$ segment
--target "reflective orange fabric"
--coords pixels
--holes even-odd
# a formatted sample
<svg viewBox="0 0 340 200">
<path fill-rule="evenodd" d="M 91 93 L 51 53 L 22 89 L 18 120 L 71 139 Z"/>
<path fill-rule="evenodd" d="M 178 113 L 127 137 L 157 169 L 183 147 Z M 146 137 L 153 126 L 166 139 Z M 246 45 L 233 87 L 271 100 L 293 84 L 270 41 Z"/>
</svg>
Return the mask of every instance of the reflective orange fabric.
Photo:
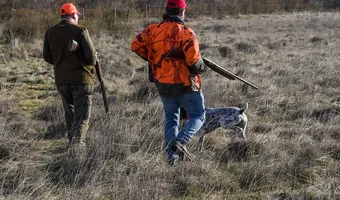
<svg viewBox="0 0 340 200">
<path fill-rule="evenodd" d="M 149 62 L 151 66 L 154 78 L 161 84 L 183 84 L 185 87 L 194 84 L 200 88 L 200 75 L 190 75 L 188 67 L 192 66 L 200 59 L 199 45 L 195 33 L 189 28 L 182 24 L 168 21 L 164 21 L 159 24 L 155 24 L 151 25 L 133 39 L 131 46 L 131 50 Z M 173 48 L 177 48 L 183 51 L 184 55 L 184 58 L 179 58 L 169 57 L 169 53 Z M 195 83 L 190 82 L 193 77 Z"/>
</svg>

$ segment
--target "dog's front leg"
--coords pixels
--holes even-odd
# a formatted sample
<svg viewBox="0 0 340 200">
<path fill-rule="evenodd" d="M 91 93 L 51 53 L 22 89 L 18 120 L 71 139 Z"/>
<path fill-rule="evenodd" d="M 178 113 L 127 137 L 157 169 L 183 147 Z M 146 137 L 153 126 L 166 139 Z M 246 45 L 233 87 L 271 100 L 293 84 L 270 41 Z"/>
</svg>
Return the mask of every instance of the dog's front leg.
<svg viewBox="0 0 340 200">
<path fill-rule="evenodd" d="M 244 129 L 241 128 L 236 126 L 232 128 L 233 130 L 232 134 L 230 136 L 230 142 L 228 145 L 229 154 L 231 159 L 241 160 L 245 158 L 246 158 L 248 147 L 247 141 L 244 135 Z"/>
</svg>

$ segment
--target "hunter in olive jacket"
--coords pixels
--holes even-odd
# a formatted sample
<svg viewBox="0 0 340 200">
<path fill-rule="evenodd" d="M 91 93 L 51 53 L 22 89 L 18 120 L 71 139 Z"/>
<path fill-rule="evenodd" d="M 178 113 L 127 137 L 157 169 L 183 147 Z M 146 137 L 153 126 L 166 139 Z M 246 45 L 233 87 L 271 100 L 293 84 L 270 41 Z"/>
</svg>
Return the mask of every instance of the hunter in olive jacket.
<svg viewBox="0 0 340 200">
<path fill-rule="evenodd" d="M 47 30 L 44 38 L 43 55 L 44 60 L 54 66 L 55 82 L 57 86 L 62 85 L 94 85 L 95 81 L 95 70 L 94 66 L 96 63 L 97 57 L 95 49 L 90 37 L 87 29 L 83 26 L 74 24 L 63 19 L 61 22 Z M 75 51 L 68 51 L 68 45 L 70 40 L 74 40 L 79 44 L 80 48 Z"/>
</svg>

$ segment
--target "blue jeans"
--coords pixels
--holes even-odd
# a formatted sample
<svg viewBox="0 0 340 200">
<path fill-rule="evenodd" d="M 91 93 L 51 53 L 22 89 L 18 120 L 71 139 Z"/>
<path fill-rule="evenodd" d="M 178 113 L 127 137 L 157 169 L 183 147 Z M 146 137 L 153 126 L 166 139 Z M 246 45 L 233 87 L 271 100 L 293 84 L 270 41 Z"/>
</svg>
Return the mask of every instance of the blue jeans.
<svg viewBox="0 0 340 200">
<path fill-rule="evenodd" d="M 204 98 L 202 92 L 189 92 L 191 93 L 186 93 L 180 96 L 161 96 L 161 101 L 162 99 L 165 115 L 165 130 L 164 134 L 165 144 L 168 156 L 168 160 L 169 159 L 177 155 L 171 150 L 171 146 L 175 140 L 179 141 L 183 144 L 187 144 L 190 140 L 194 134 L 196 134 L 203 124 L 205 119 L 205 113 Z M 189 118 L 189 119 L 183 129 L 179 132 L 180 114 L 180 107 L 184 108 Z"/>
</svg>

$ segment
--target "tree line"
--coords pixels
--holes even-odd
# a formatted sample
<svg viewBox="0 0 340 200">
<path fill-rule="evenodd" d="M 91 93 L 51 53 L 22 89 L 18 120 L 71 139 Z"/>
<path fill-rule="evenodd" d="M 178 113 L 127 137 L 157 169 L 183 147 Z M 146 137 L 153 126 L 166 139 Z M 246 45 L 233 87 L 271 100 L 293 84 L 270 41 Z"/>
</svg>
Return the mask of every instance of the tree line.
<svg viewBox="0 0 340 200">
<path fill-rule="evenodd" d="M 325 10 L 336 10 L 340 8 L 340 0 L 186 0 L 189 6 L 189 10 L 195 10 L 202 11 L 207 8 L 210 10 L 218 9 L 216 10 L 227 11 L 233 10 L 240 13 L 246 14 L 254 12 L 266 13 L 270 12 L 279 11 L 306 10 L 312 9 Z M 59 8 L 63 3 L 70 2 L 80 6 L 93 9 L 97 6 L 104 6 L 109 9 L 113 9 L 115 7 L 121 9 L 143 9 L 147 3 L 152 7 L 163 7 L 165 4 L 165 0 L 48 0 L 44 1 L 38 0 L 0 0 L 0 10 L 8 9 L 14 6 L 16 8 L 43 9 L 48 9 Z"/>
<path fill-rule="evenodd" d="M 39 0 L 0 0 L 0 15 L 4 27 L 1 34 L 5 37 L 5 41 L 9 42 L 16 38 L 23 40 L 29 41 L 41 36 L 47 28 L 58 22 L 59 18 L 59 9 L 62 4 L 68 2 L 74 3 L 83 14 L 82 23 L 94 32 L 106 30 L 118 35 L 134 28 L 127 22 L 136 19 L 145 19 L 146 23 L 152 18 L 160 18 L 164 12 L 165 0 L 47 0 L 43 1 Z M 187 0 L 188 8 L 186 14 L 188 19 L 203 16 L 208 16 L 218 18 L 222 18 L 228 15 L 249 14 L 264 14 L 282 12 L 319 11 L 340 11 L 340 0 Z"/>
</svg>

